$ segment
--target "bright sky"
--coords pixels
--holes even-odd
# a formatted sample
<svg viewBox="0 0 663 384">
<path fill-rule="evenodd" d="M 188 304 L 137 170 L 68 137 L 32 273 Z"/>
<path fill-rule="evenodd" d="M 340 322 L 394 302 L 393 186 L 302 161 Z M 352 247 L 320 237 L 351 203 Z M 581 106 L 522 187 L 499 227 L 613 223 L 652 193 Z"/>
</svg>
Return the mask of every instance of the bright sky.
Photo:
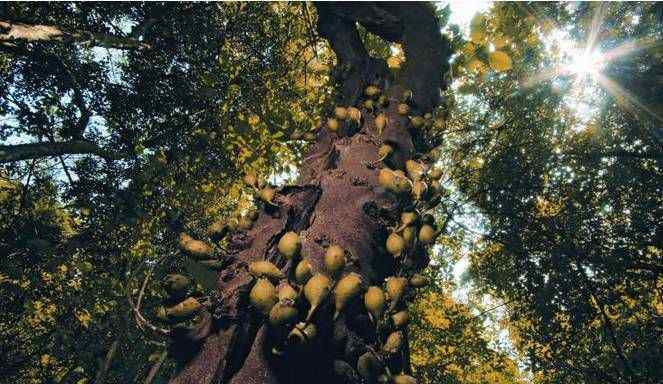
<svg viewBox="0 0 663 384">
<path fill-rule="evenodd" d="M 478 12 L 486 11 L 492 3 L 492 1 L 474 1 L 452 0 L 445 1 L 438 2 L 440 8 L 450 5 L 451 12 L 449 22 L 449 24 L 456 24 L 462 27 L 465 33 L 469 35 L 469 28 L 472 17 Z"/>
</svg>

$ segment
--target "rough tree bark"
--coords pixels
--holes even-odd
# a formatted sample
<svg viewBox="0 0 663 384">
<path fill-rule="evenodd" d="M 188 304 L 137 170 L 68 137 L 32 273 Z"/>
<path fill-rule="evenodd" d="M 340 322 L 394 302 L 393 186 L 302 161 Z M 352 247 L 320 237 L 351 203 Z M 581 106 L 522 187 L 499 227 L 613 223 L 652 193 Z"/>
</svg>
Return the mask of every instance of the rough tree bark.
<svg viewBox="0 0 663 384">
<path fill-rule="evenodd" d="M 353 255 L 345 270 L 359 273 L 366 285 L 381 285 L 386 277 L 396 274 L 400 269 L 399 263 L 409 260 L 415 268 L 423 268 L 428 263 L 424 246 L 412 247 L 406 256 L 397 260 L 385 252 L 384 245 L 389 233 L 387 227 L 398 225 L 401 212 L 409 202 L 378 186 L 378 149 L 385 141 L 395 149 L 389 165 L 394 169 L 403 169 L 406 160 L 428 152 L 434 145 L 413 128 L 408 117 L 396 113 L 405 88 L 413 91 L 412 109 L 419 115 L 429 112 L 440 103 L 440 90 L 445 87 L 442 77 L 451 53 L 448 41 L 443 38 L 431 5 L 423 3 L 383 3 L 339 4 L 319 3 L 316 7 L 319 15 L 318 30 L 330 43 L 338 58 L 334 76 L 339 82 L 338 104 L 345 106 L 359 105 L 365 86 L 377 84 L 390 99 L 390 104 L 381 111 L 388 116 L 389 122 L 381 134 L 375 129 L 375 112 L 361 108 L 362 122 L 358 128 L 346 123 L 335 133 L 321 126 L 315 144 L 303 161 L 299 185 L 281 188 L 274 199 L 275 207 L 267 205 L 249 231 L 238 231 L 231 234 L 227 267 L 218 275 L 219 304 L 194 331 L 172 331 L 171 355 L 183 362 L 183 366 L 171 383 L 311 383 L 362 383 L 355 369 L 358 357 L 376 342 L 376 331 L 363 306 L 363 299 L 355 300 L 336 320 L 332 320 L 333 304 L 322 307 L 312 319 L 318 329 L 317 336 L 307 346 L 287 349 L 281 356 L 272 353 L 272 348 L 288 332 L 268 326 L 261 315 L 250 304 L 247 295 L 254 281 L 245 268 L 249 262 L 268 259 L 287 274 L 292 272 L 292 263 L 279 254 L 276 246 L 281 236 L 288 231 L 298 232 L 302 241 L 301 253 L 311 260 L 315 270 L 322 271 L 325 247 L 335 242 Z M 388 71 L 384 61 L 369 56 L 357 32 L 357 22 L 386 40 L 403 44 L 408 61 L 396 77 Z M 392 372 L 411 371 L 406 346 L 404 352 L 388 359 Z"/>
</svg>

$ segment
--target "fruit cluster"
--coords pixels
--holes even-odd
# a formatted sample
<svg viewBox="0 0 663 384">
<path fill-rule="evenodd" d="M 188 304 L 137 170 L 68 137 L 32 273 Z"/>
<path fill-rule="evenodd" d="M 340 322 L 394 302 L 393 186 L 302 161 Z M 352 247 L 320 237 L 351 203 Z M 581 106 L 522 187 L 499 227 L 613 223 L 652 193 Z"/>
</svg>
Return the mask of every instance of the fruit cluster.
<svg viewBox="0 0 663 384">
<path fill-rule="evenodd" d="M 391 169 L 387 165 L 395 150 L 390 144 L 382 143 L 377 150 L 378 162 L 383 164 L 377 172 L 377 185 L 387 193 L 395 195 L 403 208 L 398 221 L 391 229 L 384 245 L 387 254 L 399 267 L 379 285 L 368 281 L 357 272 L 350 272 L 347 266 L 350 252 L 337 244 L 327 245 L 324 256 L 324 270 L 315 271 L 310 260 L 302 252 L 302 240 L 298 233 L 292 231 L 281 234 L 277 247 L 279 254 L 289 261 L 285 272 L 268 260 L 254 261 L 248 265 L 248 272 L 253 277 L 248 298 L 256 313 L 261 314 L 270 326 L 284 330 L 284 340 L 274 343 L 273 354 L 280 355 L 286 353 L 289 346 L 309 344 L 318 335 L 316 311 L 328 304 L 335 308 L 332 322 L 337 320 L 352 300 L 363 301 L 365 312 L 375 328 L 376 343 L 367 347 L 356 363 L 356 372 L 368 382 L 403 384 L 417 383 L 416 379 L 404 373 L 392 374 L 389 364 L 394 358 L 404 359 L 405 328 L 409 321 L 406 302 L 410 292 L 427 284 L 427 279 L 416 271 L 422 266 L 413 260 L 421 250 L 432 245 L 439 234 L 433 216 L 424 212 L 439 201 L 442 190 L 440 185 L 441 171 L 428 165 L 432 156 L 406 160 L 404 169 Z M 185 293 L 192 281 L 181 275 L 169 275 L 163 283 L 175 305 L 157 310 L 159 319 L 177 321 L 189 318 L 201 310 L 204 306 L 194 297 L 185 298 Z M 391 101 L 375 84 L 365 88 L 365 99 L 362 103 L 365 113 L 372 115 L 377 133 L 380 137 L 390 123 L 386 109 Z M 186 254 L 210 268 L 221 267 L 223 262 L 214 258 L 214 248 L 206 242 L 194 239 L 185 233 L 180 233 L 180 247 Z M 409 129 L 431 128 L 444 123 L 431 115 L 411 116 L 412 91 L 404 91 L 393 116 L 408 116 Z M 252 210 L 244 215 L 231 219 L 227 224 L 215 223 L 209 228 L 213 236 L 221 237 L 229 231 L 250 229 L 259 215 L 258 210 Z M 327 120 L 326 127 L 330 132 L 338 132 L 341 123 L 362 125 L 362 112 L 357 107 L 335 107 L 334 116 Z M 263 183 L 255 175 L 247 174 L 244 178 L 245 184 L 252 189 L 265 207 L 275 206 L 276 189 Z"/>
</svg>

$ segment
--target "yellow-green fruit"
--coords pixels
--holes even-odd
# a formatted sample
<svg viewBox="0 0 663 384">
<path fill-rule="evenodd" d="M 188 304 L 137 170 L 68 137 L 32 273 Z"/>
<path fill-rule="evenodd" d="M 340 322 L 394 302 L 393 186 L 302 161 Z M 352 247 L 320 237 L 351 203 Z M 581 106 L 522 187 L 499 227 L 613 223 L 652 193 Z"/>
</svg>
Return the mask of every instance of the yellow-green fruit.
<svg viewBox="0 0 663 384">
<path fill-rule="evenodd" d="M 334 275 L 339 272 L 343 269 L 346 263 L 345 256 L 345 251 L 340 246 L 336 245 L 332 245 L 327 248 L 324 258 L 324 263 L 326 269 L 330 275 Z"/>
<path fill-rule="evenodd" d="M 349 107 L 347 110 L 348 118 L 356 122 L 360 122 L 361 118 L 361 114 L 360 110 L 354 107 Z"/>
<path fill-rule="evenodd" d="M 298 294 L 296 290 L 289 284 L 285 282 L 278 286 L 278 291 L 277 295 L 280 302 L 294 302 L 297 298 Z"/>
<path fill-rule="evenodd" d="M 374 321 L 378 321 L 380 318 L 385 306 L 385 295 L 381 288 L 376 286 L 370 286 L 367 290 L 364 296 L 364 303 L 367 310 L 373 317 Z"/>
<path fill-rule="evenodd" d="M 416 384 L 419 382 L 413 377 L 408 375 L 402 374 L 393 377 L 393 384 Z"/>
<path fill-rule="evenodd" d="M 239 218 L 238 225 L 239 229 L 247 231 L 251 229 L 253 224 L 253 221 L 249 218 L 247 216 L 243 216 Z"/>
<path fill-rule="evenodd" d="M 327 122 L 328 129 L 333 132 L 335 132 L 338 130 L 339 126 L 338 120 L 334 118 L 330 118 Z"/>
<path fill-rule="evenodd" d="M 340 280 L 338 282 L 334 290 L 335 304 L 336 312 L 335 310 L 334 319 L 336 319 L 345 306 L 349 301 L 360 293 L 361 289 L 361 278 L 358 274 L 353 272 L 345 276 Z"/>
<path fill-rule="evenodd" d="M 168 318 L 177 319 L 181 319 L 186 318 L 196 313 L 202 308 L 202 304 L 195 298 L 191 297 L 169 308 L 165 308 L 165 313 Z"/>
<path fill-rule="evenodd" d="M 213 252 L 213 248 L 208 244 L 202 241 L 193 238 L 187 234 L 182 231 L 179 236 L 179 245 L 187 254 L 195 259 L 208 259 Z"/>
<path fill-rule="evenodd" d="M 395 178 L 394 176 L 393 184 L 391 190 L 396 193 L 408 193 L 412 187 L 412 183 L 405 176 L 401 175 L 402 173 L 398 173 L 398 171 L 394 172 Z"/>
<path fill-rule="evenodd" d="M 375 121 L 376 128 L 377 128 L 379 132 L 382 132 L 386 126 L 387 122 L 387 118 L 385 114 L 381 113 L 380 114 L 376 116 Z"/>
<path fill-rule="evenodd" d="M 250 292 L 250 301 L 254 307 L 264 314 L 268 314 L 277 301 L 277 292 L 275 286 L 267 279 L 261 278 L 257 280 Z"/>
<path fill-rule="evenodd" d="M 374 107 L 374 101 L 370 99 L 366 100 L 365 100 L 363 104 L 366 109 L 372 111 Z"/>
<path fill-rule="evenodd" d="M 394 308 L 404 295 L 407 284 L 407 279 L 403 277 L 391 277 L 386 279 L 386 287 L 387 295 L 391 303 L 389 307 Z"/>
<path fill-rule="evenodd" d="M 329 278 L 323 274 L 317 273 L 310 278 L 304 287 L 304 295 L 311 306 L 308 314 L 306 320 L 308 322 L 317 308 L 329 293 L 331 284 L 331 282 Z"/>
<path fill-rule="evenodd" d="M 439 180 L 433 180 L 431 183 L 431 190 L 435 192 L 435 193 L 439 193 L 441 190 L 441 184 Z"/>
<path fill-rule="evenodd" d="M 279 325 L 289 323 L 293 321 L 297 318 L 298 312 L 294 306 L 286 304 L 280 303 L 276 303 L 271 309 L 269 313 L 269 320 L 272 325 Z"/>
<path fill-rule="evenodd" d="M 164 306 L 160 306 L 155 309 L 155 314 L 156 318 L 162 321 L 168 321 L 168 316 L 167 318 L 166 310 Z"/>
<path fill-rule="evenodd" d="M 252 221 L 258 220 L 256 219 L 259 217 L 259 213 L 257 209 L 252 208 L 247 211 L 245 217 Z"/>
<path fill-rule="evenodd" d="M 168 274 L 164 279 L 163 284 L 165 289 L 169 295 L 173 296 L 180 295 L 190 288 L 192 281 L 187 277 L 183 275 L 179 274 Z"/>
<path fill-rule="evenodd" d="M 389 253 L 396 258 L 401 256 L 403 251 L 405 247 L 405 241 L 401 236 L 396 233 L 391 233 L 388 238 L 386 242 L 386 248 Z"/>
<path fill-rule="evenodd" d="M 272 203 L 273 200 L 276 192 L 277 191 L 273 188 L 269 187 L 265 187 L 260 190 L 259 196 L 261 200 L 268 203 Z"/>
<path fill-rule="evenodd" d="M 409 178 L 415 181 L 419 180 L 426 171 L 426 167 L 423 163 L 413 160 L 407 160 L 405 165 L 407 173 Z"/>
<path fill-rule="evenodd" d="M 236 231 L 239 225 L 238 219 L 234 217 L 233 217 L 228 220 L 228 229 L 231 231 Z"/>
<path fill-rule="evenodd" d="M 411 123 L 413 127 L 417 128 L 421 127 L 424 123 L 424 119 L 420 116 L 415 116 L 411 118 Z"/>
<path fill-rule="evenodd" d="M 394 186 L 396 177 L 393 171 L 387 168 L 383 168 L 379 170 L 378 177 L 378 184 L 385 189 L 392 190 Z"/>
<path fill-rule="evenodd" d="M 410 90 L 405 90 L 403 93 L 402 97 L 405 102 L 410 101 L 413 97 L 413 92 Z"/>
<path fill-rule="evenodd" d="M 407 226 L 412 224 L 416 221 L 417 217 L 417 216 L 416 212 L 405 212 L 401 213 L 401 222 L 402 224 Z"/>
<path fill-rule="evenodd" d="M 208 233 L 212 235 L 219 235 L 223 233 L 226 227 L 225 221 L 221 220 L 216 220 L 208 226 Z"/>
<path fill-rule="evenodd" d="M 371 380 L 375 378 L 382 369 L 381 365 L 378 360 L 375 356 L 374 353 L 369 351 L 370 352 L 366 352 L 359 357 L 357 363 L 357 371 L 364 379 Z"/>
<path fill-rule="evenodd" d="M 435 231 L 433 227 L 431 225 L 425 224 L 420 229 L 418 237 L 419 241 L 424 244 L 430 244 L 434 241 L 435 235 Z"/>
<path fill-rule="evenodd" d="M 416 235 L 415 227 L 411 226 L 407 226 L 409 227 L 404 228 L 402 232 L 402 236 L 404 241 L 406 245 L 411 244 L 414 239 Z"/>
<path fill-rule="evenodd" d="M 399 311 L 391 316 L 393 323 L 396 328 L 401 328 L 408 324 L 409 320 L 409 315 L 407 311 Z"/>
<path fill-rule="evenodd" d="M 198 263 L 212 270 L 220 270 L 224 268 L 226 264 L 227 263 L 223 260 L 214 259 L 211 259 L 207 260 L 199 260 Z"/>
<path fill-rule="evenodd" d="M 347 378 L 356 377 L 356 373 L 352 366 L 346 362 L 342 360 L 334 360 L 332 366 L 333 364 L 333 373 L 334 377 L 341 378 Z M 343 380 L 344 383 L 348 381 Z"/>
<path fill-rule="evenodd" d="M 298 234 L 292 231 L 288 231 L 280 239 L 277 247 L 280 254 L 284 256 L 288 259 L 291 259 L 299 253 L 301 246 L 301 242 Z"/>
<path fill-rule="evenodd" d="M 347 109 L 343 107 L 336 107 L 334 112 L 337 119 L 345 120 L 347 118 L 348 114 Z"/>
<path fill-rule="evenodd" d="M 312 269 L 310 263 L 307 259 L 302 259 L 297 265 L 295 272 L 295 280 L 298 284 L 302 285 L 306 283 L 310 279 L 312 275 Z"/>
<path fill-rule="evenodd" d="M 260 278 L 264 277 L 276 280 L 280 280 L 285 278 L 285 274 L 280 270 L 272 263 L 268 261 L 265 260 L 261 261 L 252 262 L 249 266 L 249 273 L 255 277 Z"/>
<path fill-rule="evenodd" d="M 426 183 L 420 180 L 417 181 L 412 184 L 412 194 L 414 198 L 416 201 L 420 201 L 426 192 L 428 188 Z"/>
<path fill-rule="evenodd" d="M 427 113 L 424 115 L 424 119 L 429 120 L 433 119 L 432 118 L 432 114 L 431 113 Z"/>
<path fill-rule="evenodd" d="M 406 104 L 403 103 L 399 104 L 397 108 L 397 112 L 401 115 L 406 115 L 409 113 L 410 109 L 410 107 Z"/>
<path fill-rule="evenodd" d="M 316 326 L 312 323 L 308 323 L 300 322 L 291 331 L 288 336 L 288 343 L 298 345 L 304 344 L 313 339 L 317 334 L 317 330 Z"/>
<path fill-rule="evenodd" d="M 393 151 L 393 149 L 390 145 L 386 144 L 384 144 L 379 147 L 378 154 L 380 160 L 386 159 L 386 158 L 390 156 Z"/>
<path fill-rule="evenodd" d="M 246 173 L 243 178 L 244 183 L 249 186 L 255 187 L 257 184 L 257 177 L 252 173 Z"/>
<path fill-rule="evenodd" d="M 365 90 L 365 95 L 371 97 L 378 95 L 380 93 L 380 89 L 378 87 L 371 85 L 369 85 Z"/>
<path fill-rule="evenodd" d="M 390 354 L 393 354 L 399 351 L 403 343 L 403 336 L 400 331 L 396 331 L 391 333 L 387 338 L 385 342 L 382 347 L 383 351 Z"/>
<path fill-rule="evenodd" d="M 388 105 L 389 104 L 389 100 L 386 95 L 381 95 L 378 99 L 378 103 L 382 106 L 384 107 Z"/>
<path fill-rule="evenodd" d="M 409 282 L 412 287 L 418 288 L 426 286 L 428 283 L 427 279 L 423 276 L 419 274 L 415 274 L 410 278 Z"/>
<path fill-rule="evenodd" d="M 432 168 L 429 173 L 429 177 L 434 180 L 438 180 L 442 177 L 442 173 L 441 169 L 437 168 Z"/>
</svg>

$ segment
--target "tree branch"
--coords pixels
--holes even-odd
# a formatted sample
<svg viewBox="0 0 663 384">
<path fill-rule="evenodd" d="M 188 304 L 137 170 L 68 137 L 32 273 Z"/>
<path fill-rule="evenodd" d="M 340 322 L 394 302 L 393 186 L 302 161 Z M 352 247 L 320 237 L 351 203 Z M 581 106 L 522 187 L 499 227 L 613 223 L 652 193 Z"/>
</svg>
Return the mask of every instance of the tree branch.
<svg viewBox="0 0 663 384">
<path fill-rule="evenodd" d="M 119 345 L 119 340 L 115 339 L 113 342 L 107 353 L 104 361 L 102 366 L 95 379 L 95 384 L 102 384 L 105 380 L 105 376 L 110 368 L 113 359 L 116 353 L 117 349 Z"/>
<path fill-rule="evenodd" d="M 148 44 L 132 38 L 119 37 L 100 33 L 94 33 L 86 31 L 65 31 L 56 26 L 50 25 L 28 24 L 4 20 L 0 20 L 0 45 L 11 47 L 16 47 L 16 43 L 43 42 L 69 42 L 94 46 L 101 46 L 106 48 L 127 49 L 147 49 L 152 47 Z"/>
<path fill-rule="evenodd" d="M 59 156 L 67 154 L 90 154 L 113 160 L 120 159 L 128 156 L 127 155 L 106 150 L 89 141 L 83 140 L 73 140 L 62 142 L 46 142 L 25 144 L 9 145 L 4 145 L 0 146 L 0 164 L 5 163 L 29 159 L 54 156 Z"/>
<path fill-rule="evenodd" d="M 156 376 L 161 366 L 165 360 L 168 354 L 167 350 L 163 350 L 159 355 L 156 362 L 154 364 L 151 368 L 146 378 L 145 379 L 143 384 L 151 384 Z"/>
<path fill-rule="evenodd" d="M 315 2 L 318 15 L 318 30 L 321 36 L 328 40 L 338 59 L 338 64 L 334 69 L 334 77 L 341 83 L 339 89 L 339 102 L 343 105 L 352 105 L 357 103 L 366 85 L 379 77 L 385 77 L 387 73 L 386 62 L 370 57 L 362 42 L 356 27 L 356 19 L 351 16 L 354 9 L 355 13 L 357 8 L 361 10 L 361 6 L 346 6 L 340 7 L 332 3 Z M 344 9 L 343 13 L 339 13 L 339 8 Z"/>
<path fill-rule="evenodd" d="M 319 17 L 318 26 L 321 35 L 329 41 L 339 60 L 339 64 L 345 68 L 343 79 L 344 83 L 340 89 L 343 103 L 353 104 L 358 96 L 351 92 L 362 91 L 367 82 L 372 81 L 371 76 L 381 76 L 384 71 L 384 62 L 369 56 L 360 38 L 355 24 L 360 23 L 369 31 L 391 42 L 403 43 L 407 61 L 397 81 L 413 91 L 415 104 L 421 112 L 428 112 L 440 103 L 440 90 L 446 88 L 442 75 L 450 68 L 447 62 L 452 50 L 449 41 L 441 35 L 439 26 L 435 14 L 430 5 L 422 3 L 352 3 L 340 6 L 329 3 L 315 2 Z"/>
</svg>

